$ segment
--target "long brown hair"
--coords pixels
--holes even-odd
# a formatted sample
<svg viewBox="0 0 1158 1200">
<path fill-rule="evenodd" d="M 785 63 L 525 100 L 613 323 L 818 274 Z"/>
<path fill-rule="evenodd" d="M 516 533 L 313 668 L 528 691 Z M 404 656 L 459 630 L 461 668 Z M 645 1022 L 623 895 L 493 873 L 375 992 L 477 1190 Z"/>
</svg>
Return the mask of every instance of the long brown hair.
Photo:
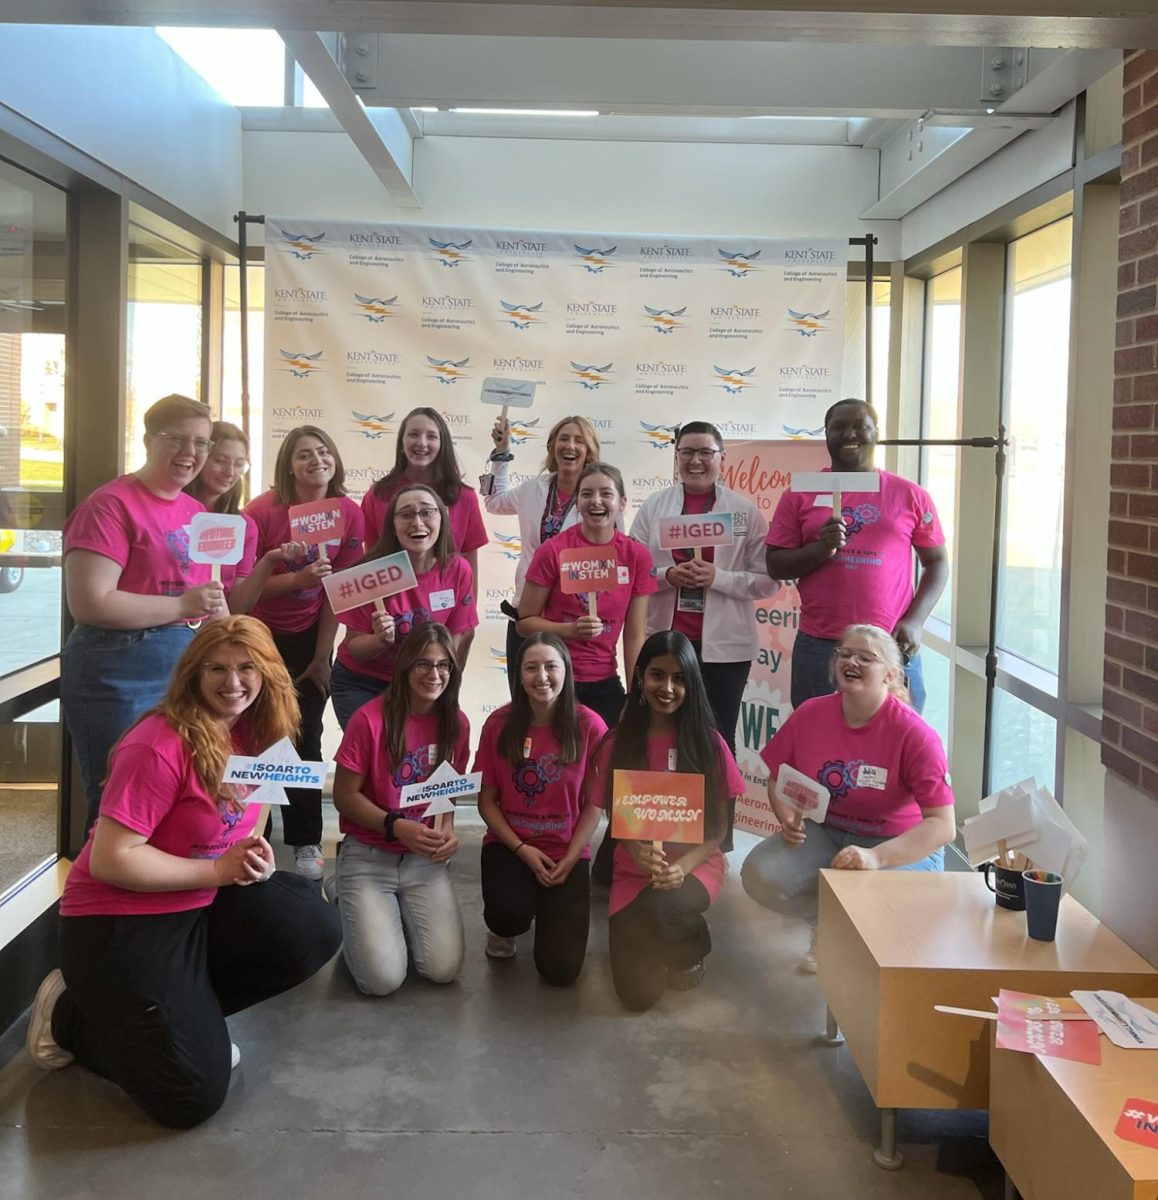
<svg viewBox="0 0 1158 1200">
<path fill-rule="evenodd" d="M 164 698 L 155 710 L 189 746 L 195 771 L 209 796 L 232 795 L 232 787 L 222 786 L 227 758 L 234 752 L 230 730 L 206 706 L 201 692 L 202 666 L 219 648 L 234 644 L 245 649 L 264 680 L 260 693 L 238 722 L 254 752 L 258 754 L 283 738 L 295 736 L 301 719 L 294 685 L 267 627 L 254 617 L 238 615 L 206 623 L 190 643 L 176 665 Z"/>
<path fill-rule="evenodd" d="M 234 515 L 240 514 L 247 475 L 241 475 L 231 489 L 218 497 L 206 507 L 213 512 Z M 225 441 L 238 441 L 244 446 L 247 459 L 250 451 L 249 437 L 237 426 L 227 421 L 214 421 L 210 437 L 215 447 L 209 451 L 211 458 L 219 444 Z M 199 499 L 198 491 L 199 476 L 189 483 L 184 490 Z M 210 461 L 207 457 L 203 472 Z"/>
<path fill-rule="evenodd" d="M 396 459 L 389 472 L 375 483 L 373 490 L 376 497 L 383 500 L 396 488 L 404 484 L 409 463 L 405 454 L 404 439 L 408 421 L 417 416 L 422 416 L 434 423 L 439 433 L 440 443 L 439 451 L 431 467 L 433 486 L 436 492 L 449 508 L 457 502 L 463 484 L 462 471 L 457 459 L 449 429 L 441 413 L 431 407 L 423 406 L 411 410 L 400 424 L 396 441 Z"/>
<path fill-rule="evenodd" d="M 433 549 L 437 567 L 444 568 L 457 553 L 454 545 L 450 519 L 446 506 L 435 490 L 430 485 L 406 483 L 397 490 L 391 498 L 378 540 L 367 552 L 362 561 L 371 561 L 377 558 L 395 553 L 402 549 L 394 524 L 395 513 L 401 496 L 418 491 L 428 495 L 440 513 L 440 530 Z"/>
<path fill-rule="evenodd" d="M 499 755 L 514 767 L 526 762 L 524 747 L 532 717 L 530 699 L 522 682 L 521 672 L 525 654 L 532 646 L 545 645 L 558 654 L 564 666 L 565 675 L 564 684 L 551 712 L 551 730 L 560 747 L 560 762 L 564 764 L 574 763 L 579 759 L 582 747 L 577 714 L 572 664 L 564 643 L 554 634 L 542 632 L 530 635 L 521 643 L 517 654 L 512 699 L 507 719 L 498 737 L 497 748 Z"/>
<path fill-rule="evenodd" d="M 452 665 L 446 687 L 435 703 L 434 712 L 438 719 L 437 761 L 452 761 L 460 730 L 459 693 L 461 682 L 461 669 L 454 650 L 452 634 L 444 624 L 432 622 L 415 627 L 402 642 L 396 662 L 393 682 L 384 697 L 387 753 L 391 765 L 401 762 L 406 754 L 405 725 L 409 716 L 412 697 L 408 676 L 415 663 L 431 645 L 438 645 L 445 649 Z"/>
<path fill-rule="evenodd" d="M 344 484 L 344 466 L 336 444 L 327 432 L 314 425 L 302 425 L 290 430 L 280 446 L 275 463 L 273 488 L 278 502 L 284 505 L 292 505 L 298 503 L 295 477 L 293 471 L 293 458 L 297 441 L 306 436 L 312 436 L 324 443 L 334 460 L 335 472 L 327 487 L 326 498 L 342 497 L 347 494 Z"/>
</svg>

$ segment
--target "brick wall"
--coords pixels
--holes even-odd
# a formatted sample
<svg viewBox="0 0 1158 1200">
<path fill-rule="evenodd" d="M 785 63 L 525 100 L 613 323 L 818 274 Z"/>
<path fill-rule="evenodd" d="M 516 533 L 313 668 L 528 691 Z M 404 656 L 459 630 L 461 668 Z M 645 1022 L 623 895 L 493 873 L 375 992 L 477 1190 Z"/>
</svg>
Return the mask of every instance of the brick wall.
<svg viewBox="0 0 1158 1200">
<path fill-rule="evenodd" d="M 1153 796 L 1158 796 L 1158 50 L 1126 51 L 1124 68 L 1123 133 L 1116 339 L 1106 622 L 1102 762 Z"/>
</svg>

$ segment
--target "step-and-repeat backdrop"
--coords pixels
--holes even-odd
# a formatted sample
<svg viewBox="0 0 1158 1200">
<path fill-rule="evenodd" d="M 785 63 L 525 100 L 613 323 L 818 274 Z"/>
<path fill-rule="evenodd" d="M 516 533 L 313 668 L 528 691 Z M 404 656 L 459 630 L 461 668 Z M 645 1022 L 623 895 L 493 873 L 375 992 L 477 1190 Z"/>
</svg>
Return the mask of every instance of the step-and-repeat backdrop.
<svg viewBox="0 0 1158 1200">
<path fill-rule="evenodd" d="M 549 428 L 562 417 L 580 412 L 598 429 L 605 459 L 621 468 L 628 488 L 628 523 L 645 496 L 673 480 L 672 430 L 683 421 L 706 418 L 719 426 L 730 444 L 726 467 L 733 486 L 753 494 L 769 516 L 789 470 L 823 466 L 822 415 L 840 392 L 847 250 L 845 239 L 724 239 L 360 224 L 267 217 L 263 456 L 267 481 L 280 442 L 292 427 L 310 422 L 326 429 L 340 446 L 350 493 L 358 498 L 393 463 L 399 422 L 414 406 L 434 406 L 446 419 L 468 482 L 475 486 L 491 448 L 490 430 L 498 410 L 479 399 L 485 377 L 531 380 L 537 385 L 531 409 L 511 409 L 514 483 L 539 472 Z M 475 728 L 505 698 L 505 620 L 497 606 L 510 595 L 519 545 L 517 522 L 484 514 L 492 542 L 480 554 L 480 626 L 464 682 L 463 704 Z M 797 600 L 792 588 L 756 607 L 764 642 L 745 706 L 738 745 L 746 776 L 759 778 L 754 752 L 787 714 L 788 671 Z M 737 469 L 756 456 L 757 471 Z"/>
</svg>

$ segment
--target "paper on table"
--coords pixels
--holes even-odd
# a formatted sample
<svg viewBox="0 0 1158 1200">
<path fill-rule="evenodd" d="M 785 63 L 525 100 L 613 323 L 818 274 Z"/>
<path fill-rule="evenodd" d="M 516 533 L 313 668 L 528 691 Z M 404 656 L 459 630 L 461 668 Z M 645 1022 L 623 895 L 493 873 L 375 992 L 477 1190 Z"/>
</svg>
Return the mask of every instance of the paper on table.
<svg viewBox="0 0 1158 1200">
<path fill-rule="evenodd" d="M 1122 1048 L 1158 1050 L 1158 1014 L 1130 1000 L 1121 993 L 1107 990 L 1075 990 L 1070 994 L 1094 1020 L 1112 1043 Z"/>
<path fill-rule="evenodd" d="M 992 806 L 965 821 L 962 829 L 965 848 L 971 865 L 978 866 L 997 857 L 1000 852 L 998 843 L 1004 841 L 1007 849 L 1020 849 L 1037 836 L 1032 801 L 1028 796 L 1021 795 L 1004 799 L 1000 805 Z"/>
<path fill-rule="evenodd" d="M 1098 1065 L 1101 1059 L 1098 1027 L 1094 1021 L 1050 1020 L 1051 1013 L 1081 1013 L 1081 1007 L 1073 999 L 1041 996 L 1001 989 L 998 998 L 998 1023 L 996 1045 L 1000 1048 Z"/>
</svg>

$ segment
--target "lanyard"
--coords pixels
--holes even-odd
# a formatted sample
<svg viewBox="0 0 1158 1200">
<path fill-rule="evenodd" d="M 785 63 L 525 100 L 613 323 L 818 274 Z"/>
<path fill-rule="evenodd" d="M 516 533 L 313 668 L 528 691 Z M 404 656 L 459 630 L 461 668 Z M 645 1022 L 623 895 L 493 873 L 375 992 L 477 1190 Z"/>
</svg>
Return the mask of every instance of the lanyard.
<svg viewBox="0 0 1158 1200">
<path fill-rule="evenodd" d="M 574 504 L 574 492 L 560 511 L 556 512 L 558 491 L 557 478 L 552 476 L 549 488 L 545 507 L 540 524 L 540 541 L 544 542 L 555 536 L 561 531 L 566 518 Z"/>
</svg>

